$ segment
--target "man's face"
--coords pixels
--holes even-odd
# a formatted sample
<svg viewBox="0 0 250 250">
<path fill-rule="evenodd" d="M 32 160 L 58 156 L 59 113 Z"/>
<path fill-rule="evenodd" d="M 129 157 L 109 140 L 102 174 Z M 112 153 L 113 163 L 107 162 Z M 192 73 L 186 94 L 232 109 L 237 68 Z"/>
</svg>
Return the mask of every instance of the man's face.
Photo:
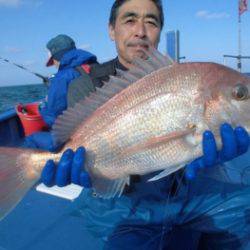
<svg viewBox="0 0 250 250">
<path fill-rule="evenodd" d="M 110 25 L 109 30 L 111 39 L 115 41 L 117 49 L 119 61 L 126 67 L 130 69 L 132 60 L 136 57 L 146 59 L 145 51 L 151 46 L 157 48 L 159 42 L 160 36 L 161 26 L 160 21 L 159 12 L 157 8 L 154 3 L 150 0 L 130 0 L 122 5 L 119 9 L 116 21 L 115 26 Z"/>
</svg>

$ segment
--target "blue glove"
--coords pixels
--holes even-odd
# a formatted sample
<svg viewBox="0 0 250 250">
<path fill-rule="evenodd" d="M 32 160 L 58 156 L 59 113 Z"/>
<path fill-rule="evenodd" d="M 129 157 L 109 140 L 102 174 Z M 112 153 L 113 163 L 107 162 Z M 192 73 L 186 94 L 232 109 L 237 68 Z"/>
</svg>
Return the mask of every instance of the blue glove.
<svg viewBox="0 0 250 250">
<path fill-rule="evenodd" d="M 234 129 L 228 124 L 226 123 L 221 125 L 220 130 L 221 137 L 222 141 L 222 147 L 221 151 L 217 151 L 216 143 L 214 136 L 211 131 L 205 131 L 203 135 L 203 156 L 198 158 L 187 165 L 185 173 L 187 179 L 190 180 L 194 179 L 198 171 L 203 168 L 207 167 L 211 167 L 223 163 L 241 155 L 247 152 L 250 143 L 249 136 L 246 130 L 242 127 L 237 127 Z"/>
<path fill-rule="evenodd" d="M 21 147 L 30 148 L 40 149 L 52 152 L 55 152 L 59 150 L 62 146 L 63 145 L 57 145 L 55 144 L 51 133 L 49 132 L 37 132 L 29 136 L 25 137 L 25 141 Z"/>
<path fill-rule="evenodd" d="M 85 148 L 79 147 L 75 153 L 70 149 L 67 149 L 63 154 L 57 166 L 54 161 L 50 160 L 46 163 L 42 171 L 41 176 L 41 181 L 47 186 L 51 186 L 56 185 L 62 187 L 72 183 L 82 186 L 86 188 L 91 188 L 91 180 L 89 175 L 84 169 L 85 157 L 86 153 Z"/>
</svg>

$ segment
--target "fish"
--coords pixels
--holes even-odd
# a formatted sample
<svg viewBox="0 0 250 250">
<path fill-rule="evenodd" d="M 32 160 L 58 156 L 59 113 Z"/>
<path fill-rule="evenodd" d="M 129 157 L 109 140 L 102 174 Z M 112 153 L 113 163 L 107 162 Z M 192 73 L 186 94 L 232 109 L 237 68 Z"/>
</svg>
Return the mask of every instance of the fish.
<svg viewBox="0 0 250 250">
<path fill-rule="evenodd" d="M 182 168 L 188 163 L 202 155 L 202 133 L 208 129 L 214 133 L 217 144 L 221 145 L 219 133 L 220 124 L 227 122 L 235 126 L 239 124 L 245 127 L 249 132 L 250 124 L 250 78 L 226 66 L 210 62 L 198 62 L 176 63 L 156 50 L 151 49 L 148 53 L 148 60 L 143 60 L 137 57 L 133 62 L 134 67 L 127 71 L 117 70 L 117 76 L 110 76 L 109 81 L 104 84 L 103 88 L 98 89 L 83 100 L 78 101 L 59 116 L 52 128 L 52 132 L 55 143 L 66 143 L 59 153 L 53 154 L 43 151 L 0 147 L 0 218 L 4 217 L 22 198 L 29 189 L 38 181 L 43 167 L 48 159 L 58 161 L 66 148 L 76 149 L 80 146 L 84 146 L 86 150 L 86 162 L 85 167 L 91 178 L 94 192 L 97 196 L 107 199 L 122 195 L 125 186 L 129 184 L 131 175 L 143 175 L 162 170 L 159 174 L 148 181 L 153 181 L 171 174 Z"/>
</svg>

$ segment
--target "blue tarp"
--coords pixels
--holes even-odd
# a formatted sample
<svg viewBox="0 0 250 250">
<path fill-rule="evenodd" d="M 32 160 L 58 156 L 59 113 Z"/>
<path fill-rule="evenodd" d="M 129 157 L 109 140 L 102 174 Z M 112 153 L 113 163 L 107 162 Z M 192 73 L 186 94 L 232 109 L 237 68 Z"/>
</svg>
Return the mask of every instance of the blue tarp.
<svg viewBox="0 0 250 250">
<path fill-rule="evenodd" d="M 0 250 L 53 250 L 57 249 L 64 250 L 71 250 L 75 249 L 80 250 L 87 250 L 101 249 L 101 243 L 99 242 L 86 232 L 81 224 L 83 222 L 71 212 L 74 208 L 73 203 L 70 201 L 58 198 L 38 192 L 32 189 L 11 213 L 4 219 L 0 223 Z"/>
</svg>

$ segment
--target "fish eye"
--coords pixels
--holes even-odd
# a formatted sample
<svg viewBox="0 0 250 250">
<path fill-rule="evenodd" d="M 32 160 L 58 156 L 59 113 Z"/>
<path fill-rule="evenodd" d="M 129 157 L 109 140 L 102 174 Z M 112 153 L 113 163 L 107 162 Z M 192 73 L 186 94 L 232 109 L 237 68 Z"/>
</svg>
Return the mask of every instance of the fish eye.
<svg viewBox="0 0 250 250">
<path fill-rule="evenodd" d="M 237 84 L 234 88 L 232 94 L 233 97 L 237 100 L 244 100 L 248 98 L 249 96 L 248 89 L 245 85 L 239 84 Z"/>
</svg>

